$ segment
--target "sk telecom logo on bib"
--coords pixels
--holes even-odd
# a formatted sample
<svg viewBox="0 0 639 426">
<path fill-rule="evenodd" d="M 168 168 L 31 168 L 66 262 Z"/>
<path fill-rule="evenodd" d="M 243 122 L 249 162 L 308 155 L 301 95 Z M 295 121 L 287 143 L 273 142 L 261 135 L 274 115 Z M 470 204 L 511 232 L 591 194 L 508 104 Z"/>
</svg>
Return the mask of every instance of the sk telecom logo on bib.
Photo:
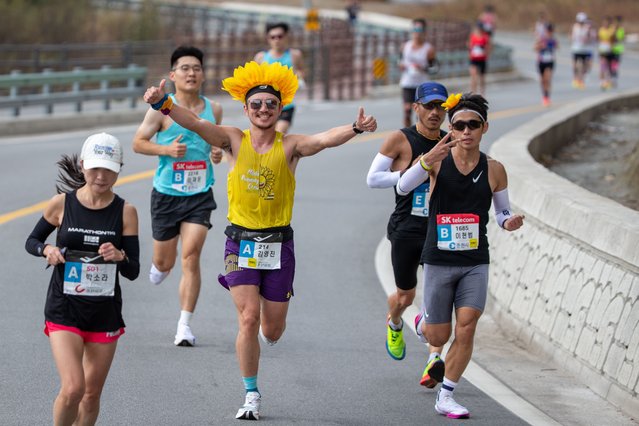
<svg viewBox="0 0 639 426">
<path fill-rule="evenodd" d="M 437 246 L 439 250 L 452 251 L 475 250 L 479 247 L 479 216 L 474 214 L 439 214 L 437 217 Z"/>
</svg>

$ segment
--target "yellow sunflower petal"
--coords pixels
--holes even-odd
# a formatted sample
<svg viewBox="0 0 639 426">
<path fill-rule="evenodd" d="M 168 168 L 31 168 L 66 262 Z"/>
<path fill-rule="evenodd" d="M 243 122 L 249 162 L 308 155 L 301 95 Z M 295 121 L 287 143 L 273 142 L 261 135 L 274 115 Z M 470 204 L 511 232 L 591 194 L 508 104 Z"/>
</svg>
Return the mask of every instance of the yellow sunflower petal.
<svg viewBox="0 0 639 426">
<path fill-rule="evenodd" d="M 228 92 L 234 100 L 245 102 L 245 97 L 247 92 L 254 87 L 261 85 L 269 85 L 280 92 L 283 106 L 291 103 L 298 88 L 298 80 L 292 69 L 279 63 L 268 64 L 266 63 L 258 64 L 254 61 L 250 61 L 243 66 L 238 66 L 234 71 L 232 77 L 225 78 L 222 82 L 222 89 Z"/>
</svg>

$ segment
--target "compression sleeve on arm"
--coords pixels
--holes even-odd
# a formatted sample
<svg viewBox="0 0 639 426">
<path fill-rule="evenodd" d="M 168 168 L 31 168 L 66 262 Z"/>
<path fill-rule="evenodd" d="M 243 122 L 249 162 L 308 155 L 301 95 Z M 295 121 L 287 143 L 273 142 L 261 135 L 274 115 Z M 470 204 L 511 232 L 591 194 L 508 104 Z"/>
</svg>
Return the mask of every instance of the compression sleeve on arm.
<svg viewBox="0 0 639 426">
<path fill-rule="evenodd" d="M 400 177 L 400 172 L 398 171 L 393 172 L 390 169 L 393 159 L 382 154 L 378 153 L 373 160 L 367 175 L 367 185 L 371 188 L 387 188 L 396 185 Z"/>
<path fill-rule="evenodd" d="M 509 200 L 508 189 L 506 188 L 493 194 L 493 201 L 495 217 L 498 224 L 502 229 L 506 220 L 511 217 L 510 205 Z"/>
<path fill-rule="evenodd" d="M 137 235 L 129 235 L 125 236 L 122 236 L 121 242 L 122 246 L 121 249 L 126 253 L 126 259 L 118 264 L 119 271 L 121 275 L 130 280 L 135 280 L 139 275 L 140 268 L 139 257 L 140 254 L 139 239 Z"/>
<path fill-rule="evenodd" d="M 38 257 L 42 257 L 46 239 L 56 228 L 56 226 L 51 224 L 43 217 L 41 217 L 30 234 L 26 241 L 25 246 L 26 251 L 31 254 Z"/>
<path fill-rule="evenodd" d="M 425 170 L 422 166 L 418 160 L 416 163 L 402 174 L 397 184 L 396 188 L 397 194 L 404 196 L 408 194 L 416 188 L 422 183 L 429 179 L 429 172 Z"/>
</svg>

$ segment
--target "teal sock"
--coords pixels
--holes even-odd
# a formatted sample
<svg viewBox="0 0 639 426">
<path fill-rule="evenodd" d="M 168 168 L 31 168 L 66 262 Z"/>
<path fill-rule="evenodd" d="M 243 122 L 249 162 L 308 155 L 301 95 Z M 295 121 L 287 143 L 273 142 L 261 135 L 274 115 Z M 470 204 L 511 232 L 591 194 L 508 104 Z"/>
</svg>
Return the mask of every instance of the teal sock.
<svg viewBox="0 0 639 426">
<path fill-rule="evenodd" d="M 243 379 L 244 385 L 246 392 L 258 392 L 257 385 L 257 374 L 256 376 L 246 377 L 241 378 Z"/>
</svg>

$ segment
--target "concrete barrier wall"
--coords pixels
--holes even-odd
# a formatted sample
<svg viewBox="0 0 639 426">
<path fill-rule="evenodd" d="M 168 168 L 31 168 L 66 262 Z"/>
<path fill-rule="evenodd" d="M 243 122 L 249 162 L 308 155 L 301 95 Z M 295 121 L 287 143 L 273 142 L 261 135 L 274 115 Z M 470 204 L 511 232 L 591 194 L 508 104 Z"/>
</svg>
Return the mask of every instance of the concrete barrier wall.
<svg viewBox="0 0 639 426">
<path fill-rule="evenodd" d="M 579 103 L 554 110 L 504 136 L 494 143 L 489 155 L 504 163 L 509 175 L 509 192 L 513 209 L 526 215 L 525 226 L 519 232 L 507 233 L 495 225 L 489 227 L 492 260 L 490 278 L 488 311 L 506 331 L 519 338 L 531 351 L 553 358 L 558 365 L 574 374 L 597 393 L 635 418 L 639 417 L 639 239 L 639 212 L 586 190 L 546 169 L 534 159 L 553 153 L 562 145 L 573 140 L 575 136 L 593 117 L 622 106 L 639 107 L 639 90 L 634 92 L 598 96 Z"/>
</svg>

